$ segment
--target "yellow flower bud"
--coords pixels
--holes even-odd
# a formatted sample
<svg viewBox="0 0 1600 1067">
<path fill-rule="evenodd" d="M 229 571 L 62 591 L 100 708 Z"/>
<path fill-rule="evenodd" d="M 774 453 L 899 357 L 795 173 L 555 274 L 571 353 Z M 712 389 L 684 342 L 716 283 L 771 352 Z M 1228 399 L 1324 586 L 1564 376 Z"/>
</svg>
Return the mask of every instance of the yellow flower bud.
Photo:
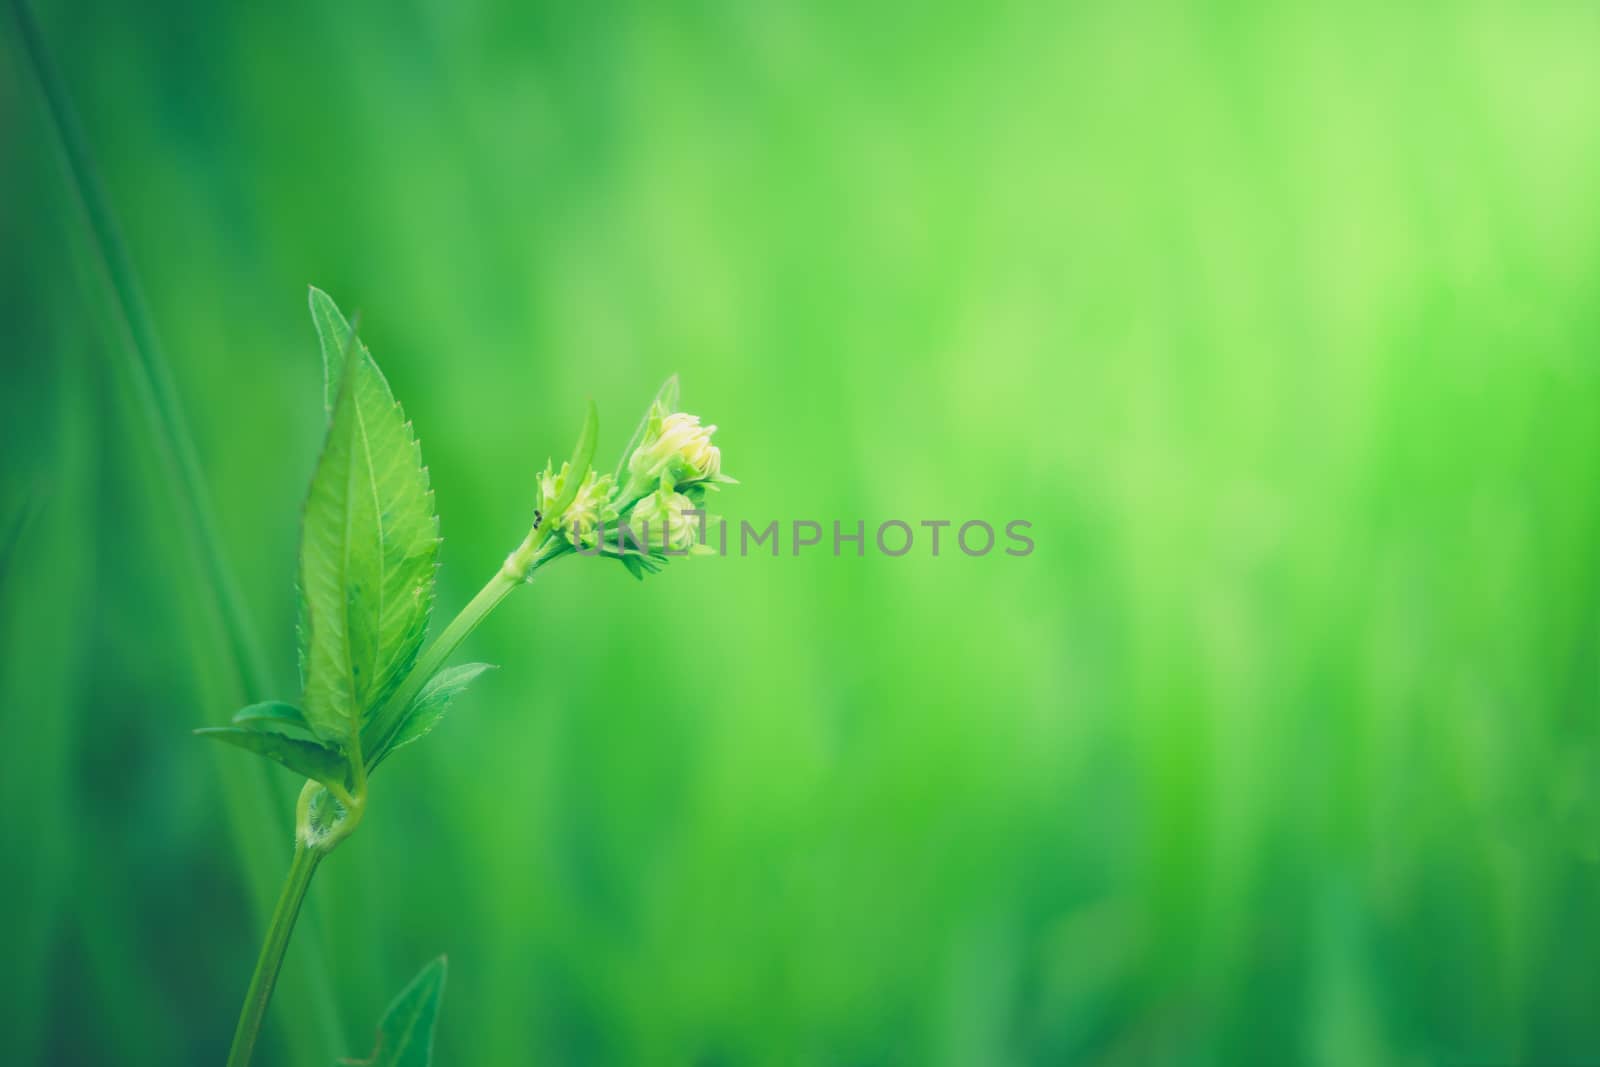
<svg viewBox="0 0 1600 1067">
<path fill-rule="evenodd" d="M 630 458 L 628 466 L 632 481 L 637 484 L 650 484 L 666 474 L 676 483 L 720 478 L 720 450 L 710 442 L 717 426 L 701 426 L 699 417 L 685 412 L 672 412 L 657 421 L 653 419 L 645 440 Z"/>
</svg>

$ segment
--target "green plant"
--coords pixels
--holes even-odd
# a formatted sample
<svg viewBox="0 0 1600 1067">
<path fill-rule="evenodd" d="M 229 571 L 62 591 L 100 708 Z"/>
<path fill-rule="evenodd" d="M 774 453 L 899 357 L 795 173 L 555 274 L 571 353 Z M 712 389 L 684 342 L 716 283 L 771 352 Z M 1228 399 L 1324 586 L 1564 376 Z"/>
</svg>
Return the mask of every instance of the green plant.
<svg viewBox="0 0 1600 1067">
<path fill-rule="evenodd" d="M 346 1067 L 424 1067 L 431 1062 L 435 1027 L 447 971 L 446 958 L 440 957 L 426 965 L 406 988 L 391 1002 L 379 1024 L 372 1053 L 363 1059 L 346 1058 L 339 1062 Z"/>
<path fill-rule="evenodd" d="M 195 731 L 273 760 L 307 779 L 297 802 L 294 856 L 245 998 L 228 1063 L 233 1067 L 249 1063 L 299 911 L 318 864 L 359 827 L 367 811 L 369 778 L 392 753 L 428 734 L 457 695 L 488 665 L 445 666 L 457 647 L 508 594 L 563 556 L 579 553 L 618 560 L 637 578 L 700 546 L 705 495 L 727 481 L 709 428 L 677 409 L 677 378 L 663 384 L 612 474 L 600 476 L 592 468 L 598 421 L 591 402 L 571 458 L 557 472 L 551 463 L 537 479 L 533 525 L 485 586 L 425 649 L 434 596 L 439 524 L 418 441 L 375 361 L 330 297 L 313 287 L 309 302 L 323 353 L 327 434 L 304 507 L 299 563 L 301 700 L 298 706 L 274 700 L 239 710 L 229 726 Z M 442 965 L 432 995 L 417 998 L 430 1018 L 437 1006 Z"/>
</svg>

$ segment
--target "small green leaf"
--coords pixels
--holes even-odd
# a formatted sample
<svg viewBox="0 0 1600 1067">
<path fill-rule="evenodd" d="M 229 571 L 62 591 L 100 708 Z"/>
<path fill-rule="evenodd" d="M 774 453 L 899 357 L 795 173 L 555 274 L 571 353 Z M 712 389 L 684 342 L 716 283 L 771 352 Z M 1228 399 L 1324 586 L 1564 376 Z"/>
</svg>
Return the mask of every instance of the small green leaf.
<svg viewBox="0 0 1600 1067">
<path fill-rule="evenodd" d="M 679 378 L 674 374 L 663 383 L 641 421 L 623 451 L 614 475 L 617 486 L 625 485 L 629 458 L 642 442 L 653 416 L 661 417 L 676 410 L 679 402 Z"/>
<path fill-rule="evenodd" d="M 435 1031 L 447 969 L 446 958 L 442 956 L 426 965 L 418 975 L 389 1005 L 378 1027 L 375 1048 L 365 1059 L 344 1059 L 339 1062 L 346 1067 L 431 1067 Z"/>
<path fill-rule="evenodd" d="M 323 360 L 325 409 L 327 415 L 331 420 L 341 384 L 346 361 L 346 354 L 351 348 L 351 327 L 330 296 L 313 285 L 309 292 L 310 311 L 319 339 Z M 370 357 L 365 344 L 356 337 L 355 344 L 362 355 Z"/>
<path fill-rule="evenodd" d="M 284 702 L 269 701 L 248 706 L 235 713 L 231 720 L 235 725 L 259 732 L 271 732 L 298 739 L 314 739 L 314 732 L 297 707 Z"/>
<path fill-rule="evenodd" d="M 439 530 L 429 481 L 415 436 L 381 372 L 364 348 L 350 347 L 326 441 L 314 475 L 303 515 L 299 584 L 305 598 L 304 717 L 321 739 L 348 751 L 365 722 L 410 672 L 426 631 L 432 605 Z"/>
<path fill-rule="evenodd" d="M 441 720 L 450 702 L 483 672 L 493 669 L 493 665 L 484 663 L 473 663 L 442 669 L 426 683 L 415 698 L 385 751 L 379 756 L 379 760 L 396 750 L 427 735 Z"/>
<path fill-rule="evenodd" d="M 297 740 L 281 733 L 235 726 L 194 730 L 197 736 L 207 737 L 246 749 L 280 764 L 299 775 L 342 788 L 347 781 L 347 763 L 339 751 L 311 740 Z"/>
</svg>

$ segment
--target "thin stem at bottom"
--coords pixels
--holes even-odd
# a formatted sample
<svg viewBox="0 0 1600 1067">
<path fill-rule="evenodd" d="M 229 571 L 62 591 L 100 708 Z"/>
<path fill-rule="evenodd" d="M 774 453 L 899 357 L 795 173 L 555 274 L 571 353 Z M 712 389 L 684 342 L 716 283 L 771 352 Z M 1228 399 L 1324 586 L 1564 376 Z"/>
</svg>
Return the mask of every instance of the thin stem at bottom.
<svg viewBox="0 0 1600 1067">
<path fill-rule="evenodd" d="M 250 1062 L 298 914 L 315 870 L 324 854 L 322 850 L 308 848 L 297 842 L 290 867 L 247 991 L 226 1067 L 246 1067 Z"/>
</svg>

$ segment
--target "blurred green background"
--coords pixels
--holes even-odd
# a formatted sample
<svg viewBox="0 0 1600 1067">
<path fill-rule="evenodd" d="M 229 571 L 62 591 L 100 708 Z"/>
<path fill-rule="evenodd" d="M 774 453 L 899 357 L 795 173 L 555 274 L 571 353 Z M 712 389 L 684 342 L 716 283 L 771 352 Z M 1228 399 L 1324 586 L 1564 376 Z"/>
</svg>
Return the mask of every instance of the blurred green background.
<svg viewBox="0 0 1600 1067">
<path fill-rule="evenodd" d="M 617 566 L 569 559 L 508 601 L 461 653 L 502 665 L 378 778 L 363 829 L 322 868 L 285 969 L 259 1063 L 320 1065 L 367 1050 L 381 1008 L 430 956 L 449 953 L 440 1064 L 1600 1064 L 1600 10 L 1589 4 L 684 5 L 39 3 L 39 23 L 80 112 L 186 411 L 229 561 L 272 669 L 267 692 L 241 693 L 96 257 L 10 13 L 0 43 L 0 436 L 8 530 L 0 613 L 0 1039 L 8 1064 L 219 1064 L 290 847 L 291 775 L 188 735 L 258 697 L 296 698 L 293 577 L 299 506 L 321 438 L 320 369 L 304 291 L 313 282 L 362 315 L 364 333 L 419 430 L 443 521 L 440 616 L 461 607 L 527 529 L 535 470 L 569 447 L 590 394 L 612 458 L 660 380 L 675 369 L 743 485 L 717 501 L 732 519 L 1033 521 L 1033 556 L 699 559 L 638 585 Z"/>
</svg>

